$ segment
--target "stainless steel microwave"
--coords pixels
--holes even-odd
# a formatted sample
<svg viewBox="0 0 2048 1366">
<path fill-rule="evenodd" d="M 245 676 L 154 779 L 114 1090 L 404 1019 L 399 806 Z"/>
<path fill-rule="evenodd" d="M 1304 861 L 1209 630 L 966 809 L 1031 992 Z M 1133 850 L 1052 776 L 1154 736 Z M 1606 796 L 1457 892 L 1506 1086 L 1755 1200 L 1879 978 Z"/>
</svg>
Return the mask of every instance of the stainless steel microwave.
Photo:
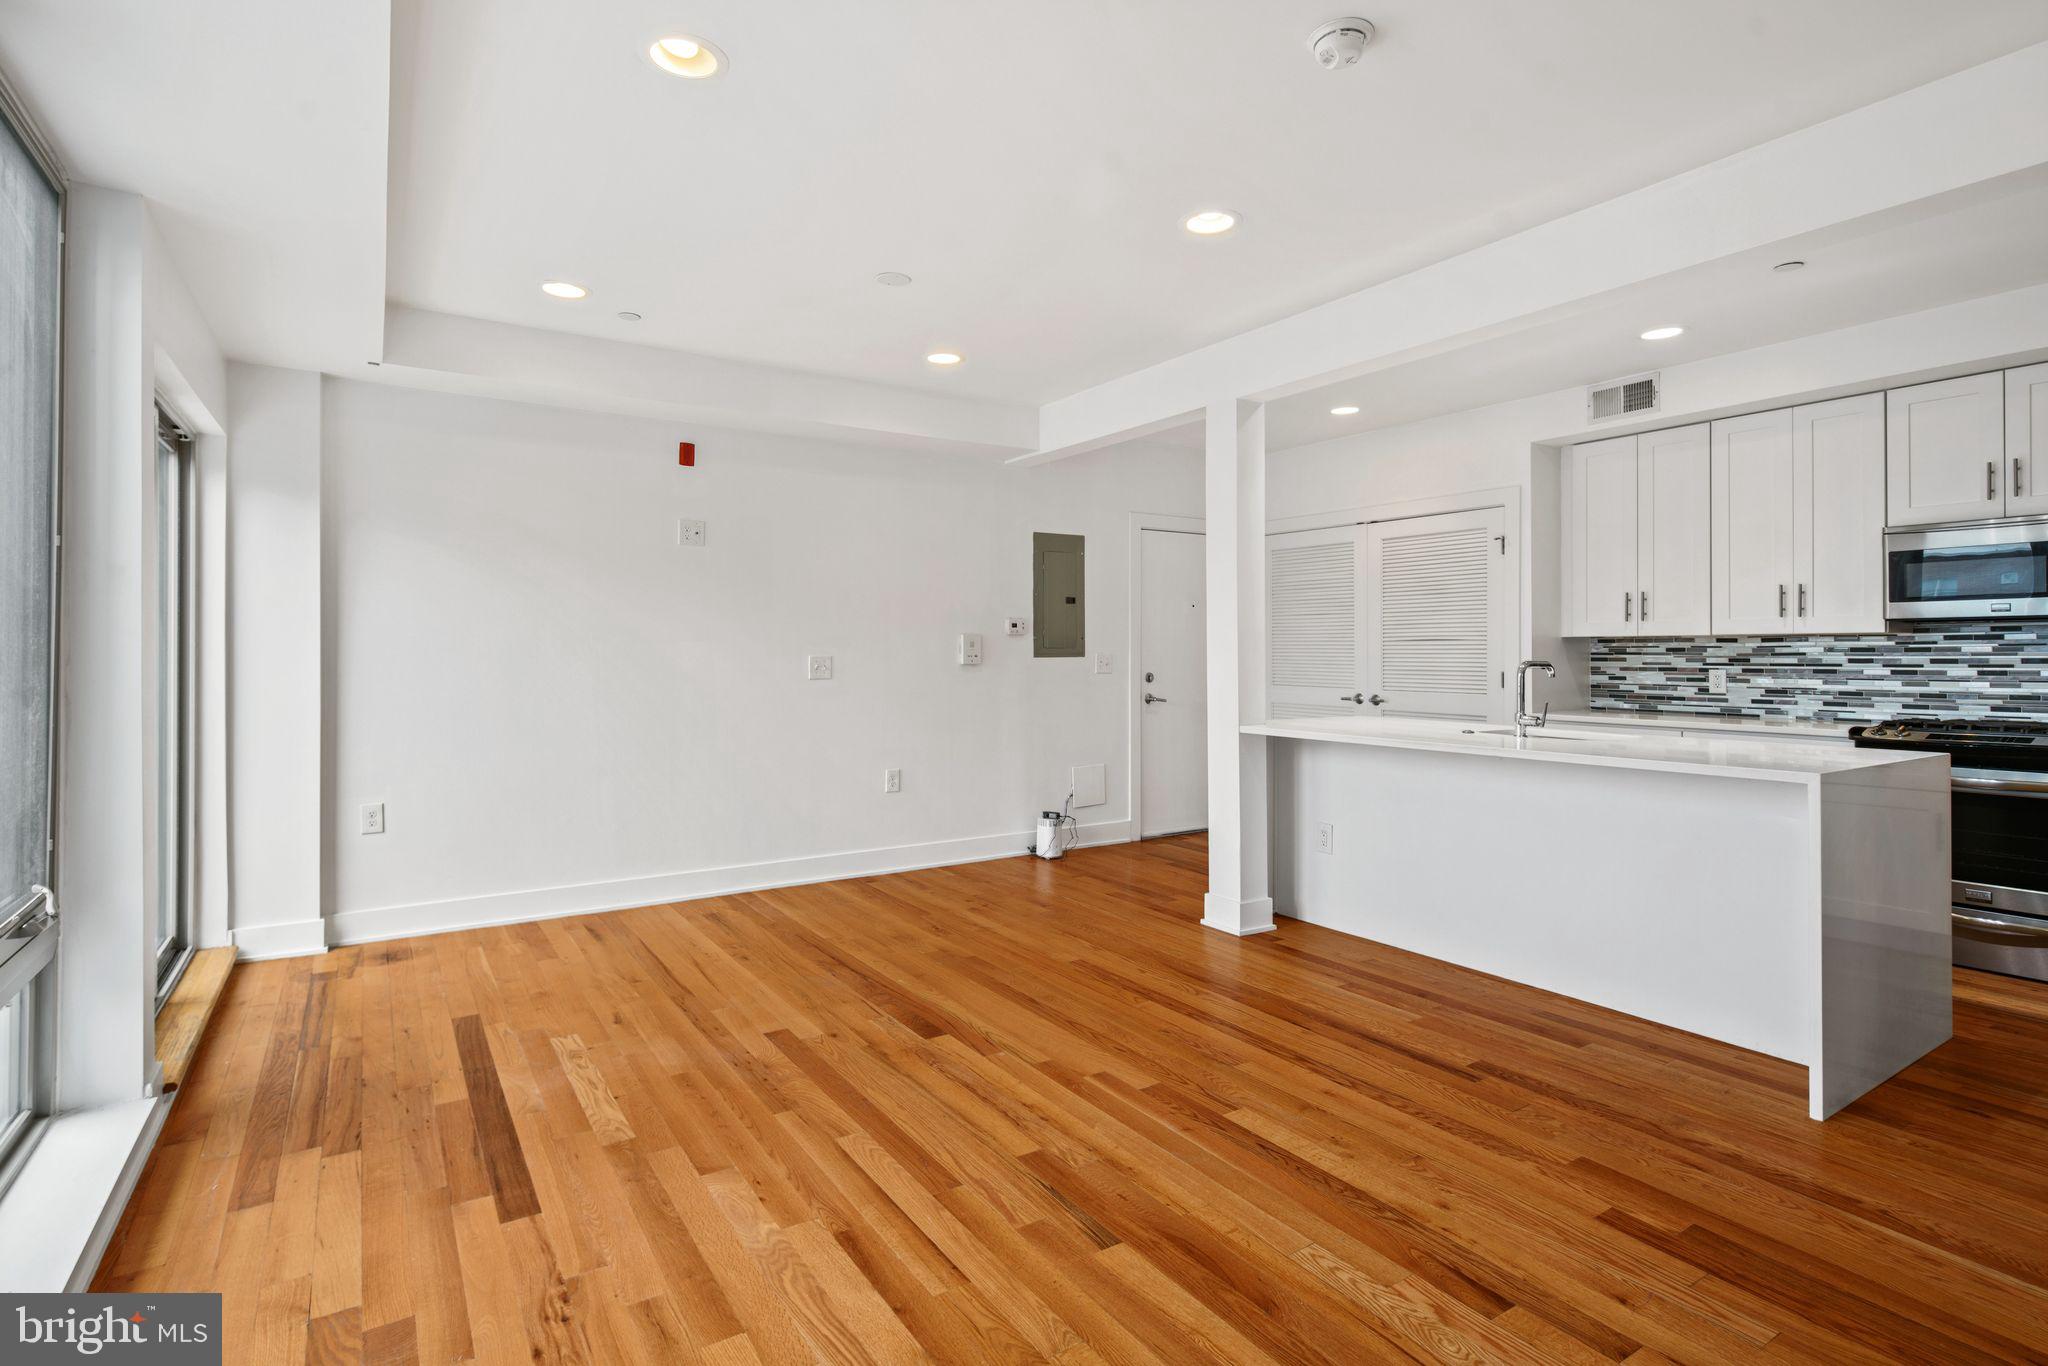
<svg viewBox="0 0 2048 1366">
<path fill-rule="evenodd" d="M 1888 618 L 1896 620 L 1929 619 L 2002 619 L 2048 617 L 2048 520 L 1888 532 L 1885 536 Z"/>
</svg>

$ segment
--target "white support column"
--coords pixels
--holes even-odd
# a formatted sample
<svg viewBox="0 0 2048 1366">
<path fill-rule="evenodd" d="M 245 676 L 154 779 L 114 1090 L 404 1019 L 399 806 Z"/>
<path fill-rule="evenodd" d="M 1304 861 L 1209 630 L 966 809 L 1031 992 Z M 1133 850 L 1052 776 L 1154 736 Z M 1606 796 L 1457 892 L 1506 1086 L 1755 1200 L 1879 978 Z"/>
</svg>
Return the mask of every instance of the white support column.
<svg viewBox="0 0 2048 1366">
<path fill-rule="evenodd" d="M 1267 740 L 1239 733 L 1241 724 L 1266 719 L 1265 406 L 1231 399 L 1213 400 L 1207 408 L 1205 478 L 1206 519 L 1209 830 L 1209 889 L 1204 902 L 1203 924 L 1239 936 L 1273 929 L 1269 884 Z"/>
</svg>

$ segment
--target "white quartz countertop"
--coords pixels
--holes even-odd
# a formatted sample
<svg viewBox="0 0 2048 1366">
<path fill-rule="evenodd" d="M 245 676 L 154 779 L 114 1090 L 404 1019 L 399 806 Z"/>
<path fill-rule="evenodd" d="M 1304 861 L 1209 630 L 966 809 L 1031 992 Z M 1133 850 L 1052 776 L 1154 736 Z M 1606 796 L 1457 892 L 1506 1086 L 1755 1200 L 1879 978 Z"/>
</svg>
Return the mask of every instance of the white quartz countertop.
<svg viewBox="0 0 2048 1366">
<path fill-rule="evenodd" d="M 1767 734 L 1779 737 L 1805 737 L 1846 740 L 1853 722 L 1808 720 L 1608 709 L 1597 710 L 1553 711 L 1550 718 L 1554 722 L 1625 726 L 1734 734 L 1747 733 Z"/>
<path fill-rule="evenodd" d="M 1620 734 L 1594 726 L 1572 727 L 1554 719 L 1550 726 L 1517 741 L 1510 727 L 1489 722 L 1381 717 L 1342 717 L 1275 721 L 1241 727 L 1243 733 L 1290 739 L 1496 757 L 1502 759 L 1695 773 L 1744 779 L 1811 783 L 1832 776 L 1894 765 L 1934 761 L 1946 766 L 1946 756 L 1860 749 L 1833 744 L 1802 745 L 1788 740 Z"/>
</svg>

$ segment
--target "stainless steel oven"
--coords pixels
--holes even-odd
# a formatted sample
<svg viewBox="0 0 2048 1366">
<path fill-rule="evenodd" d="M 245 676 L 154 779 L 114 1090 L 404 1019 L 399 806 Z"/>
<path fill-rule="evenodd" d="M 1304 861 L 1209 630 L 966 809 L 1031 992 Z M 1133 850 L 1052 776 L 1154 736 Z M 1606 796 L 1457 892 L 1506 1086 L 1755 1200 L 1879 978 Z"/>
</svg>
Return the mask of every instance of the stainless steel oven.
<svg viewBox="0 0 2048 1366">
<path fill-rule="evenodd" d="M 1888 618 L 1896 620 L 2048 617 L 2048 520 L 1889 532 L 1885 536 Z"/>
<path fill-rule="evenodd" d="M 2048 981 L 2048 720 L 2016 718 L 1904 718 L 1851 730 L 1858 746 L 1943 751 L 1951 758 L 1952 926 L 1955 964 Z"/>
</svg>

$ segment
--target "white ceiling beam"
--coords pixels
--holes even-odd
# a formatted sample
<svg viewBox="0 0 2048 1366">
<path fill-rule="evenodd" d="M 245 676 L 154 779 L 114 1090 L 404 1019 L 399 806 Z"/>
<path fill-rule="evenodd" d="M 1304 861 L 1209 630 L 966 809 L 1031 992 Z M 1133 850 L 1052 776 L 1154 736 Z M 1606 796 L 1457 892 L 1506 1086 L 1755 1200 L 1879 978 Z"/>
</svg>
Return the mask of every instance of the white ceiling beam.
<svg viewBox="0 0 2048 1366">
<path fill-rule="evenodd" d="M 385 348 L 382 363 L 361 373 L 368 380 L 572 408 L 659 417 L 722 427 L 1001 457 L 1031 449 L 1036 435 L 1035 413 L 1029 407 L 933 394 L 648 346 L 501 323 L 391 305 L 385 316 Z"/>
<path fill-rule="evenodd" d="M 1514 330 L 1529 319 L 1615 289 L 2048 165 L 2048 43 L 2033 46 L 1422 269 L 1047 404 L 1040 409 L 1038 448 L 1011 463 L 1036 464 L 1105 445 L 1223 398 L 1271 400 Z"/>
</svg>

